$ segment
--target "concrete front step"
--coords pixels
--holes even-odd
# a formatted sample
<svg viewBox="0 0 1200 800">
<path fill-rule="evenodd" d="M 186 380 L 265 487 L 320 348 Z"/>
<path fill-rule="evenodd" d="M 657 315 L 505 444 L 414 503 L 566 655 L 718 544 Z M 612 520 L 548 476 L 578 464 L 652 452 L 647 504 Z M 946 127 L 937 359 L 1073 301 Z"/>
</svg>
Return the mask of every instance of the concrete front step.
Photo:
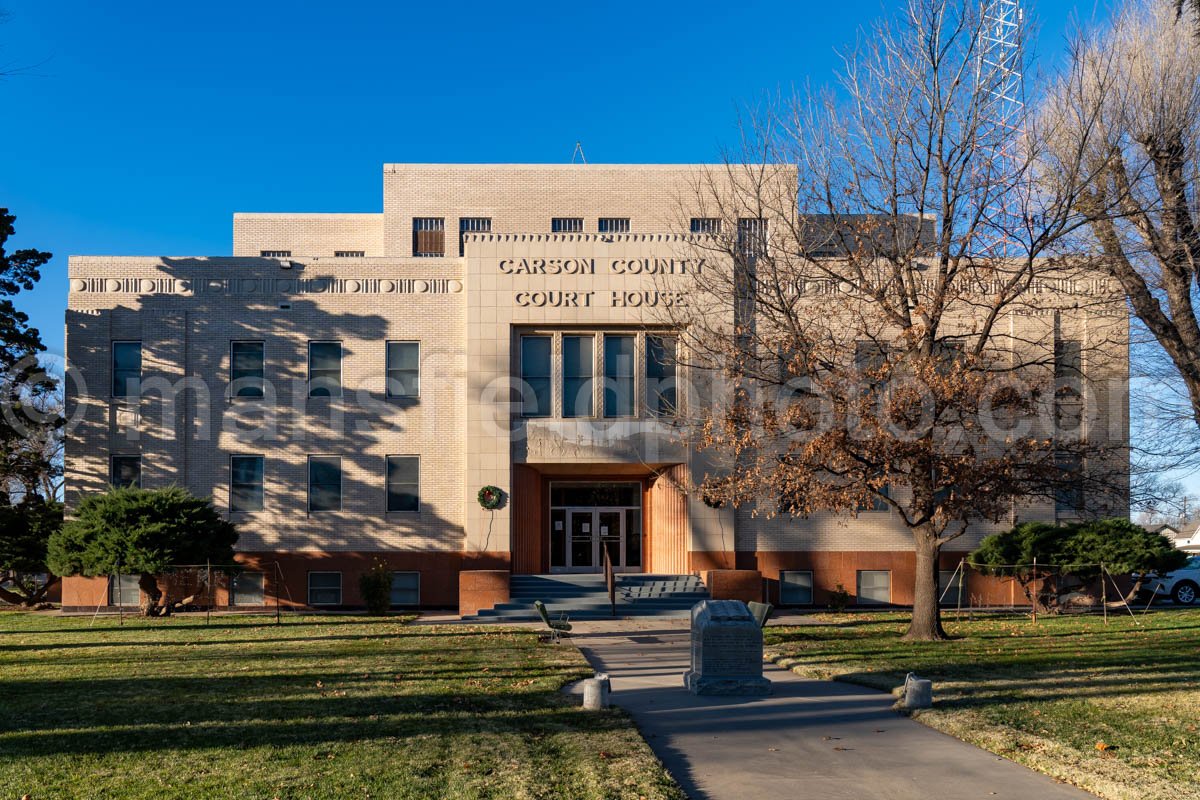
<svg viewBox="0 0 1200 800">
<path fill-rule="evenodd" d="M 611 619 L 613 615 L 603 574 L 553 574 L 549 575 L 514 575 L 510 581 L 510 599 L 490 609 L 481 609 L 478 614 L 463 619 L 476 620 L 536 620 L 540 619 L 533 604 L 537 599 L 545 603 L 550 614 L 555 617 L 564 612 L 572 619 Z M 709 596 L 703 584 L 696 576 L 662 574 L 622 573 L 617 575 L 616 616 L 621 617 L 687 617 L 694 605 Z"/>
</svg>

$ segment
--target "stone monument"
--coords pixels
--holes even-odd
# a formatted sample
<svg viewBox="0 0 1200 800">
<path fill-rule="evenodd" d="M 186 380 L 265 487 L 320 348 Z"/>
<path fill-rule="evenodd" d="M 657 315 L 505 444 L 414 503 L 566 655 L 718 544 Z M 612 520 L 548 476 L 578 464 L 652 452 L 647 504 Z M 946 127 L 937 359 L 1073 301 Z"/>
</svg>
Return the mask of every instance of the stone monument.
<svg viewBox="0 0 1200 800">
<path fill-rule="evenodd" d="M 694 606 L 691 613 L 691 669 L 684 674 L 684 684 L 691 693 L 699 695 L 764 695 L 770 693 L 770 681 L 763 676 L 763 639 L 761 630 L 744 602 L 737 600 L 704 600 Z"/>
</svg>

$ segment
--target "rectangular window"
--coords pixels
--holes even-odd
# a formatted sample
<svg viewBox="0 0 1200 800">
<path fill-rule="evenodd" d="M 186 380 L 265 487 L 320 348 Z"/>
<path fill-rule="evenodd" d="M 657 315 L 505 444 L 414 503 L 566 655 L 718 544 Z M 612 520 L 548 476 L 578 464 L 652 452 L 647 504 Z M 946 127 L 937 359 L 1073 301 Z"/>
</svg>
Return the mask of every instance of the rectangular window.
<svg viewBox="0 0 1200 800">
<path fill-rule="evenodd" d="M 887 604 L 891 603 L 890 592 L 890 571 L 880 570 L 876 571 L 868 570 L 860 570 L 857 574 L 857 601 L 859 605 L 874 605 Z"/>
<path fill-rule="evenodd" d="M 593 353 L 593 336 L 562 336 L 563 350 L 563 417 L 593 417 L 594 372 Z"/>
<path fill-rule="evenodd" d="M 737 245 L 738 253 L 744 256 L 760 256 L 766 252 L 767 234 L 767 220 L 760 218 L 739 218 L 738 223 L 738 230 Z"/>
<path fill-rule="evenodd" d="M 943 605 L 950 606 L 958 606 L 961 589 L 962 604 L 968 605 L 966 581 L 962 580 L 965 572 L 957 570 L 939 570 L 938 579 L 939 602 Z"/>
<path fill-rule="evenodd" d="M 342 601 L 342 574 L 338 572 L 308 572 L 308 602 L 309 606 L 332 605 L 340 605 Z"/>
<path fill-rule="evenodd" d="M 230 460 L 231 476 L 230 499 L 230 511 L 235 512 L 248 512 L 261 511 L 264 506 L 264 457 L 252 455 L 233 455 Z"/>
<path fill-rule="evenodd" d="M 721 233 L 721 219 L 708 217 L 706 218 L 691 218 L 690 225 L 690 232 L 694 234 L 709 234 L 716 235 Z"/>
<path fill-rule="evenodd" d="M 529 417 L 545 417 L 551 414 L 551 395 L 552 367 L 551 336 L 523 336 L 521 342 L 521 375 L 523 383 L 523 415 Z"/>
<path fill-rule="evenodd" d="M 308 507 L 310 512 L 340 511 L 342 504 L 342 475 L 341 458 L 336 456 L 308 456 Z"/>
<path fill-rule="evenodd" d="M 309 397 L 340 397 L 342 393 L 341 377 L 342 357 L 342 342 L 309 342 Z"/>
<path fill-rule="evenodd" d="M 113 455 L 110 460 L 110 485 L 117 487 L 128 487 L 141 488 L 141 458 L 137 455 Z"/>
<path fill-rule="evenodd" d="M 392 573 L 391 592 L 391 607 L 416 606 L 420 604 L 420 572 L 414 571 L 400 571 Z"/>
<path fill-rule="evenodd" d="M 388 456 L 386 460 L 386 476 L 387 512 L 415 512 L 419 510 L 419 456 Z"/>
<path fill-rule="evenodd" d="M 260 250 L 260 257 L 271 258 L 290 258 L 292 255 L 292 251 L 288 250 Z"/>
<path fill-rule="evenodd" d="M 1060 475 L 1058 482 L 1055 488 L 1055 501 L 1056 511 L 1062 514 L 1073 515 L 1082 512 L 1084 504 L 1083 469 L 1082 459 L 1078 453 L 1058 453 L 1055 458 Z"/>
<path fill-rule="evenodd" d="M 111 395 L 115 398 L 136 398 L 140 396 L 140 383 L 142 363 L 141 341 L 113 341 L 112 346 L 112 376 Z"/>
<path fill-rule="evenodd" d="M 386 370 L 387 396 L 391 398 L 414 398 L 419 396 L 420 357 L 420 342 L 407 342 L 391 341 L 386 343 Z"/>
<path fill-rule="evenodd" d="M 634 415 L 635 357 L 634 351 L 635 337 L 631 335 L 621 335 L 605 334 L 604 339 L 604 416 L 608 418 L 629 417 Z"/>
<path fill-rule="evenodd" d="M 465 217 L 459 219 L 460 243 L 460 257 L 465 254 L 464 242 L 466 234 L 475 233 L 490 233 L 492 220 L 488 217 Z"/>
<path fill-rule="evenodd" d="M 360 258 L 365 257 L 365 251 L 359 250 L 339 250 L 334 252 L 334 258 Z"/>
<path fill-rule="evenodd" d="M 552 233 L 579 233 L 583 232 L 583 218 L 573 217 L 557 217 L 552 219 L 551 224 Z"/>
<path fill-rule="evenodd" d="M 445 229 L 444 218 L 413 218 L 413 257 L 442 257 L 445 253 Z"/>
<path fill-rule="evenodd" d="M 789 570 L 780 572 L 779 585 L 779 601 L 781 605 L 811 605 L 813 601 L 813 572 L 809 570 Z"/>
<path fill-rule="evenodd" d="M 676 375 L 677 341 L 675 337 L 648 335 L 646 339 L 646 372 L 647 406 L 650 413 L 665 416 L 674 415 L 677 411 L 677 384 Z"/>
<path fill-rule="evenodd" d="M 879 490 L 879 494 L 872 494 L 872 499 L 865 505 L 859 508 L 858 511 L 863 512 L 886 512 L 890 510 L 890 507 L 886 501 L 880 494 L 886 497 L 890 497 L 890 485 L 883 485 Z"/>
<path fill-rule="evenodd" d="M 265 606 L 265 577 L 263 572 L 239 572 L 232 576 L 230 583 L 230 606 Z"/>
<path fill-rule="evenodd" d="M 1054 368 L 1056 395 L 1059 399 L 1078 399 L 1082 393 L 1082 346 L 1080 341 L 1057 339 L 1055 343 Z"/>
<path fill-rule="evenodd" d="M 630 222 L 629 218 L 600 218 L 598 221 L 598 232 L 602 234 L 622 234 L 630 232 Z"/>
<path fill-rule="evenodd" d="M 260 341 L 233 341 L 230 346 L 230 363 L 231 395 L 236 398 L 248 398 L 255 399 L 264 397 L 265 359 L 264 343 Z"/>
<path fill-rule="evenodd" d="M 110 606 L 135 607 L 140 605 L 141 599 L 141 593 L 139 583 L 140 575 L 134 574 L 122 574 L 118 576 L 111 576 L 109 580 L 108 602 Z"/>
</svg>

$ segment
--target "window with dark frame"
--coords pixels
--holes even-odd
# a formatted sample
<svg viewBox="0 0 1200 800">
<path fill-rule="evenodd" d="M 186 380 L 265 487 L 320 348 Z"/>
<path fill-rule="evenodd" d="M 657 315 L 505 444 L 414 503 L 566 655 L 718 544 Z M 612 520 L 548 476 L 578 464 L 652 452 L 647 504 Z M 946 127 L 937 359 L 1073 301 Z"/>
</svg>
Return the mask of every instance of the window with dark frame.
<svg viewBox="0 0 1200 800">
<path fill-rule="evenodd" d="M 392 573 L 390 605 L 394 607 L 405 607 L 418 606 L 420 602 L 420 571 L 397 571 Z"/>
<path fill-rule="evenodd" d="M 563 418 L 590 417 L 594 416 L 594 335 L 563 335 L 562 340 L 563 354 L 562 387 Z"/>
<path fill-rule="evenodd" d="M 232 397 L 246 399 L 260 399 L 264 397 L 265 385 L 265 344 L 261 341 L 233 341 L 230 346 L 230 391 Z"/>
<path fill-rule="evenodd" d="M 341 371 L 342 365 L 342 342 L 323 341 L 309 342 L 309 397 L 342 397 Z"/>
<path fill-rule="evenodd" d="M 128 487 L 141 488 L 141 455 L 113 455 L 110 459 L 110 484 L 115 487 Z"/>
<path fill-rule="evenodd" d="M 260 250 L 260 257 L 269 258 L 290 258 L 292 255 L 292 251 L 288 250 Z"/>
<path fill-rule="evenodd" d="M 691 218 L 690 223 L 690 232 L 693 234 L 704 234 L 717 235 L 721 233 L 722 226 L 719 218 L 704 217 L 702 218 Z"/>
<path fill-rule="evenodd" d="M 233 455 L 230 459 L 231 480 L 230 491 L 230 512 L 252 512 L 261 511 L 264 506 L 264 457 L 255 455 Z"/>
<path fill-rule="evenodd" d="M 521 338 L 521 359 L 520 370 L 523 383 L 522 389 L 523 417 L 546 417 L 552 414 L 552 340 L 551 336 L 529 335 Z"/>
<path fill-rule="evenodd" d="M 445 223 L 444 218 L 413 218 L 413 257 L 443 257 L 445 253 Z"/>
<path fill-rule="evenodd" d="M 308 572 L 308 605 L 312 606 L 329 605 L 342 605 L 342 572 Z"/>
<path fill-rule="evenodd" d="M 340 511 L 342 507 L 342 473 L 341 458 L 336 456 L 308 456 L 308 511 L 313 512 Z"/>
<path fill-rule="evenodd" d="M 885 605 L 891 603 L 890 588 L 891 572 L 886 570 L 858 570 L 857 575 L 857 605 Z"/>
<path fill-rule="evenodd" d="M 598 232 L 602 234 L 624 234 L 630 232 L 630 218 L 599 218 L 598 223 Z"/>
<path fill-rule="evenodd" d="M 387 512 L 419 512 L 420 456 L 387 456 L 386 477 Z"/>
<path fill-rule="evenodd" d="M 670 416 L 677 414 L 677 388 L 676 365 L 678 339 L 672 336 L 646 335 L 646 378 L 647 406 L 650 413 L 659 416 Z"/>
<path fill-rule="evenodd" d="M 584 226 L 583 218 L 577 217 L 556 217 L 551 219 L 551 233 L 579 233 L 583 232 Z"/>
<path fill-rule="evenodd" d="M 757 257 L 762 255 L 766 252 L 767 238 L 767 220 L 760 218 L 740 218 L 738 222 L 737 241 L 737 252 L 744 257 Z"/>
<path fill-rule="evenodd" d="M 781 605 L 813 605 L 813 570 L 786 570 L 780 572 L 779 583 L 779 601 Z"/>
<path fill-rule="evenodd" d="M 632 335 L 604 334 L 604 417 L 609 418 L 630 417 L 635 415 L 635 347 L 636 337 Z"/>
<path fill-rule="evenodd" d="M 112 375 L 111 396 L 115 398 L 136 398 L 140 396 L 140 385 L 142 362 L 142 343 L 138 341 L 113 341 L 111 345 L 112 363 Z"/>
<path fill-rule="evenodd" d="M 464 217 L 459 219 L 459 253 L 460 257 L 465 255 L 465 235 L 472 233 L 490 233 L 491 229 L 492 221 L 490 217 Z"/>
<path fill-rule="evenodd" d="M 365 251 L 359 250 L 339 250 L 334 252 L 334 258 L 358 258 L 365 257 Z"/>
<path fill-rule="evenodd" d="M 388 341 L 386 345 L 386 389 L 388 398 L 414 398 L 419 396 L 420 382 L 420 343 L 413 341 Z"/>
</svg>

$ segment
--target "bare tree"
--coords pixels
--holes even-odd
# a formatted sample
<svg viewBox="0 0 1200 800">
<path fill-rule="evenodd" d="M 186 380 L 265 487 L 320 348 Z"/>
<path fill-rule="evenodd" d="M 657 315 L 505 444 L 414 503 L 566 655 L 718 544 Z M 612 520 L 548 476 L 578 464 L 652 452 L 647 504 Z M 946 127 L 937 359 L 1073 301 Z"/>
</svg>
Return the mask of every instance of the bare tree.
<svg viewBox="0 0 1200 800">
<path fill-rule="evenodd" d="M 1200 283 L 1200 231 L 1197 227 L 1200 141 L 1200 40 L 1194 35 L 1200 20 L 1200 7 L 1167 0 L 1148 0 L 1120 5 L 1109 25 L 1080 33 L 1072 44 L 1070 67 L 1047 94 L 1040 116 L 1055 133 L 1046 139 L 1047 168 L 1041 173 L 1053 192 L 1074 197 L 1073 209 L 1087 224 L 1077 244 L 1103 254 L 1096 264 L 1118 280 L 1137 319 L 1162 349 L 1179 377 L 1180 398 L 1169 396 L 1172 380 L 1162 381 L 1169 393 L 1158 396 L 1162 435 L 1154 438 L 1155 456 L 1169 456 L 1181 406 L 1192 423 L 1175 455 L 1196 455 L 1195 425 L 1200 425 L 1200 322 L 1195 308 Z M 1161 370 L 1149 377 L 1161 380 Z"/>
<path fill-rule="evenodd" d="M 987 27 L 973 0 L 911 0 L 897 16 L 873 27 L 846 58 L 840 90 L 794 98 L 755 114 L 747 125 L 745 147 L 720 172 L 701 177 L 688 206 L 702 208 L 696 247 L 728 256 L 708 259 L 688 306 L 673 311 L 689 364 L 729 391 L 706 390 L 729 403 L 692 402 L 683 418 L 693 442 L 720 463 L 700 487 L 708 501 L 750 507 L 759 515 L 805 516 L 886 507 L 912 537 L 917 565 L 910 639 L 944 639 L 938 605 L 938 554 L 973 524 L 1015 517 L 1037 502 L 1053 502 L 1087 489 L 1092 513 L 1123 508 L 1124 434 L 1106 435 L 1104 414 L 1082 412 L 1085 393 L 1093 411 L 1115 408 L 1122 425 L 1124 321 L 1119 304 L 1070 260 L 1044 258 L 1071 226 L 1071 197 L 1032 192 L 1038 137 L 1020 137 L 1022 126 L 996 112 L 995 102 L 1012 75 L 983 57 Z M 1111 367 L 1112 386 L 1083 386 L 1079 347 L 1104 355 L 1087 361 Z M 1076 343 L 1066 359 L 1056 344 Z"/>
</svg>

